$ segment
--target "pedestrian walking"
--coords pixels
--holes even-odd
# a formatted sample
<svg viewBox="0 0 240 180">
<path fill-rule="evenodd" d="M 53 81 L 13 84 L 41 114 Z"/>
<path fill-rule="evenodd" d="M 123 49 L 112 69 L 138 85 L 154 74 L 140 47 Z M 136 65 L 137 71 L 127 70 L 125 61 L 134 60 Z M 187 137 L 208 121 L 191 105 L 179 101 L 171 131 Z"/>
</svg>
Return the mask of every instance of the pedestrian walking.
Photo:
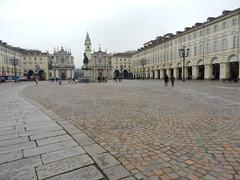
<svg viewBox="0 0 240 180">
<path fill-rule="evenodd" d="M 60 78 L 59 80 L 59 84 L 61 87 L 62 83 L 62 80 Z"/>
<path fill-rule="evenodd" d="M 34 77 L 36 78 L 34 79 L 37 86 L 38 84 L 38 77 Z"/>
<path fill-rule="evenodd" d="M 170 79 L 171 80 L 172 88 L 174 85 L 175 79 L 176 78 L 172 75 Z"/>
<path fill-rule="evenodd" d="M 165 74 L 164 79 L 166 88 L 168 85 L 169 78 L 167 74 Z"/>
</svg>

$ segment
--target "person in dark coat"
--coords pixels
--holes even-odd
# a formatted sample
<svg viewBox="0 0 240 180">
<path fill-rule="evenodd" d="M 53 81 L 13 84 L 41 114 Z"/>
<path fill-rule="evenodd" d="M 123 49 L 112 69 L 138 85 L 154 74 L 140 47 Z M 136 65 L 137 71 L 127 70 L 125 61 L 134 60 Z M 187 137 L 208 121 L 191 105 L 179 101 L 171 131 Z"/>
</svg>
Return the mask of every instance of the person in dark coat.
<svg viewBox="0 0 240 180">
<path fill-rule="evenodd" d="M 171 80 L 172 88 L 174 85 L 175 79 L 176 78 L 172 75 L 170 79 Z"/>
<path fill-rule="evenodd" d="M 164 79 L 166 88 L 168 85 L 168 83 L 169 79 L 167 74 L 165 74 Z"/>
</svg>

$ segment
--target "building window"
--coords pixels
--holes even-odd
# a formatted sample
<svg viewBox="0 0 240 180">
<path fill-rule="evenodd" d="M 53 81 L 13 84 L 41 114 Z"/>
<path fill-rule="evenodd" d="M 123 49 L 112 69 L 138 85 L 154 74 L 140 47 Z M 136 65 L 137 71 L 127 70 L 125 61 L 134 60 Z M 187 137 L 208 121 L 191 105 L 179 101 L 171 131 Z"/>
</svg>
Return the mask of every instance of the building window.
<svg viewBox="0 0 240 180">
<path fill-rule="evenodd" d="M 216 24 L 214 27 L 214 28 L 215 33 L 218 29 L 218 26 Z"/>
<path fill-rule="evenodd" d="M 220 49 L 222 50 L 226 50 L 228 47 L 227 43 L 227 39 L 222 39 L 220 45 Z"/>
<path fill-rule="evenodd" d="M 233 48 L 237 48 L 238 42 L 238 38 L 239 37 L 235 36 L 233 38 Z"/>
<path fill-rule="evenodd" d="M 236 19 L 234 19 L 236 18 L 232 19 L 232 25 L 236 25 Z"/>
<path fill-rule="evenodd" d="M 210 28 L 207 28 L 206 33 L 209 34 L 210 32 Z"/>
<path fill-rule="evenodd" d="M 197 53 L 197 48 L 198 47 L 194 46 L 194 55 L 198 54 Z"/>
<path fill-rule="evenodd" d="M 218 51 L 218 41 L 214 41 L 213 44 L 213 50 L 214 52 Z"/>
<path fill-rule="evenodd" d="M 225 29 L 226 27 L 226 22 L 223 22 L 222 25 L 222 29 Z"/>
<path fill-rule="evenodd" d="M 200 31 L 199 34 L 201 37 L 203 35 L 203 31 Z"/>
</svg>

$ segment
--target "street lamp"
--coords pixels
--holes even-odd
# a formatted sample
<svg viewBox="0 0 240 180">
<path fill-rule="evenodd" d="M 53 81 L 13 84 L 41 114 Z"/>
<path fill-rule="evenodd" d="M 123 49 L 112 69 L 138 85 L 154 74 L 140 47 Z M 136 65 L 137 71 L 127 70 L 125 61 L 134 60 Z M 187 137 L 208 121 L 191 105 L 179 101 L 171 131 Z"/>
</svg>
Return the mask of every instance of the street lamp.
<svg viewBox="0 0 240 180">
<path fill-rule="evenodd" d="M 38 77 L 38 73 L 40 68 L 40 65 L 36 63 L 35 65 L 36 71 L 35 72 L 37 73 L 34 75 Z"/>
<path fill-rule="evenodd" d="M 144 80 L 144 75 L 145 77 L 144 72 L 144 65 L 145 65 L 147 60 L 145 59 L 141 59 L 140 61 L 140 65 L 142 65 L 143 71 L 143 72 L 142 80 Z"/>
<path fill-rule="evenodd" d="M 11 59 L 10 58 L 10 62 L 14 67 L 14 80 L 16 83 L 16 65 L 18 65 L 19 61 L 19 60 L 14 57 Z"/>
<path fill-rule="evenodd" d="M 120 65 L 120 73 L 121 71 L 120 76 L 121 81 L 123 77 L 122 70 L 123 72 L 123 67 L 124 66 Z"/>
<path fill-rule="evenodd" d="M 189 54 L 189 50 L 191 49 L 187 48 L 187 50 L 184 45 L 183 48 L 182 48 L 178 50 L 179 52 L 179 56 L 183 58 L 183 62 L 182 71 L 183 75 L 182 73 L 182 81 L 185 81 L 185 59 Z"/>
</svg>

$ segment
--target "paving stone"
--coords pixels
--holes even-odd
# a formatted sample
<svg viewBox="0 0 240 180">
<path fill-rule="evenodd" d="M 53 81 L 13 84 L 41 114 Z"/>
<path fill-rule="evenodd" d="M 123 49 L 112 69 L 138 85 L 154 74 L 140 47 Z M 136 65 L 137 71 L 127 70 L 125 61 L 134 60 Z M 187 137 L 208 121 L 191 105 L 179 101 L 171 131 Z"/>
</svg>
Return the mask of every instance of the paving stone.
<svg viewBox="0 0 240 180">
<path fill-rule="evenodd" d="M 69 140 L 65 141 L 56 143 L 43 146 L 33 148 L 29 149 L 23 150 L 23 153 L 24 157 L 28 157 L 42 154 L 49 152 L 60 150 L 68 147 L 76 146 L 78 144 L 74 141 L 72 140 Z"/>
<path fill-rule="evenodd" d="M 40 146 L 54 143 L 68 140 L 72 139 L 71 136 L 70 137 L 67 133 L 66 135 L 62 135 L 48 138 L 36 140 L 36 141 L 39 147 Z"/>
<path fill-rule="evenodd" d="M 86 152 L 79 146 L 74 146 L 76 147 L 72 147 L 65 149 L 61 150 L 48 153 L 46 153 L 42 155 L 41 155 L 43 163 L 45 164 L 59 160 L 67 158 L 73 156 L 83 154 Z"/>
<path fill-rule="evenodd" d="M 77 170 L 72 171 L 64 174 L 60 175 L 47 179 L 48 180 L 98 180 L 103 179 L 103 176 L 101 172 L 94 166 L 89 166 L 87 167 L 81 168 Z"/>
<path fill-rule="evenodd" d="M 72 135 L 73 139 L 78 142 L 81 146 L 92 144 L 96 143 L 84 133 L 79 133 L 81 134 L 76 134 Z"/>
<path fill-rule="evenodd" d="M 98 165 L 101 169 L 105 169 L 110 167 L 115 166 L 121 163 L 119 162 L 112 156 L 108 153 L 103 153 L 105 154 L 99 154 L 92 156 L 94 160 Z"/>
<path fill-rule="evenodd" d="M 0 136 L 5 135 L 17 133 L 21 132 L 25 132 L 26 131 L 22 128 L 20 129 L 14 129 L 10 130 L 0 131 Z"/>
<path fill-rule="evenodd" d="M 37 180 L 37 175 L 36 177 L 35 169 L 33 168 L 29 168 L 31 169 L 28 169 L 16 172 L 10 174 L 0 175 L 0 180 Z"/>
<path fill-rule="evenodd" d="M 72 135 L 75 134 L 83 133 L 80 129 L 73 125 L 69 123 L 67 124 L 62 124 L 62 126 L 68 133 Z"/>
<path fill-rule="evenodd" d="M 3 163 L 4 163 L 16 160 L 23 158 L 23 156 L 22 151 L 12 151 L 14 152 L 10 152 L 5 154 L 0 154 L 0 164 Z"/>
<path fill-rule="evenodd" d="M 6 153 L 19 150 L 27 149 L 31 148 L 36 147 L 36 143 L 34 142 L 32 142 L 28 141 L 30 142 L 25 142 L 13 145 L 6 146 L 2 147 L 0 147 L 0 154 Z"/>
<path fill-rule="evenodd" d="M 124 178 L 121 180 L 137 180 L 133 177 L 126 177 L 128 178 Z"/>
<path fill-rule="evenodd" d="M 25 132 L 20 132 L 19 135 L 21 137 L 27 136 L 31 136 L 35 135 L 40 134 L 48 133 L 61 130 L 62 129 L 61 127 L 54 124 L 54 126 L 47 127 L 42 129 L 38 128 L 34 130 L 30 130 Z M 50 122 L 53 123 L 55 122 Z"/>
<path fill-rule="evenodd" d="M 83 147 L 86 151 L 88 154 L 92 155 L 101 154 L 107 151 L 105 150 L 100 146 L 97 144 L 91 144 L 89 145 L 83 146 Z"/>
<path fill-rule="evenodd" d="M 47 133 L 43 132 L 40 133 L 35 135 L 30 135 L 30 139 L 32 140 L 36 140 L 46 138 L 57 136 L 61 135 L 65 135 L 67 133 L 63 130 L 56 130 L 58 131 L 46 132 Z"/>
<path fill-rule="evenodd" d="M 105 174 L 106 174 L 109 179 L 114 180 L 115 180 L 129 176 L 130 176 L 130 173 L 121 165 L 117 165 L 119 166 L 114 166 L 103 170 Z"/>
<path fill-rule="evenodd" d="M 89 165 L 90 165 L 94 163 L 90 157 L 88 155 L 84 154 L 82 155 L 75 156 L 65 159 L 61 160 L 44 165 L 36 168 L 39 179 L 43 179 L 67 172 L 73 170 Z"/>
<path fill-rule="evenodd" d="M 27 137 L 20 137 L 22 138 L 17 138 L 5 140 L 0 141 L 0 147 L 5 146 L 16 144 L 20 143 L 24 143 L 29 141 L 29 138 Z"/>
<path fill-rule="evenodd" d="M 12 134 L 4 135 L 0 135 L 0 141 L 5 140 L 11 139 L 18 138 L 18 133 L 14 133 Z"/>
<path fill-rule="evenodd" d="M 0 164 L 0 174 L 1 176 L 4 175 L 13 173 L 25 170 L 26 169 L 32 168 L 42 165 L 42 163 L 40 157 L 41 156 L 36 156 L 34 157 L 21 159 L 16 161 L 5 163 L 4 164 Z"/>
</svg>

